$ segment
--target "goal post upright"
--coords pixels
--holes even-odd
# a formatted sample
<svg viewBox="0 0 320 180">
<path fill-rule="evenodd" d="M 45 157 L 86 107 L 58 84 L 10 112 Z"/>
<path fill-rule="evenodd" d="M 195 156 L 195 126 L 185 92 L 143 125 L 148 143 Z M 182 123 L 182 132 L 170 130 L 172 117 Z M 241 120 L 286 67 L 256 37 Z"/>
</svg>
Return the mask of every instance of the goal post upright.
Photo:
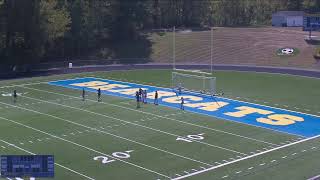
<svg viewBox="0 0 320 180">
<path fill-rule="evenodd" d="M 176 53 L 176 45 L 180 45 L 176 43 L 177 35 L 176 28 L 174 25 L 172 28 L 172 69 L 173 67 L 172 74 L 172 79 L 171 84 L 174 91 L 177 90 L 181 91 L 181 89 L 191 92 L 194 92 L 202 94 L 206 94 L 212 96 L 212 97 L 217 95 L 216 88 L 216 77 L 213 77 L 213 73 L 214 69 L 213 65 L 214 61 L 213 42 L 213 27 L 210 27 L 210 35 L 207 30 L 207 39 L 211 38 L 209 43 L 210 47 L 206 52 L 210 51 L 210 60 L 208 58 L 207 61 L 210 61 L 210 67 L 207 65 L 205 66 L 205 70 L 199 69 L 194 69 L 195 66 L 185 66 L 182 64 L 181 68 L 177 67 L 176 60 L 177 60 Z M 178 35 L 178 38 L 188 38 L 185 32 L 184 34 Z M 180 40 L 178 42 L 184 42 L 185 39 Z M 177 32 L 180 33 L 180 31 Z"/>
<path fill-rule="evenodd" d="M 176 48 L 177 44 L 176 39 L 177 41 L 177 35 L 176 28 L 174 25 L 172 28 L 172 66 L 173 71 L 182 71 L 188 73 L 195 73 L 203 75 L 213 75 L 213 70 L 214 72 L 213 65 L 213 54 L 214 56 L 213 49 L 213 27 L 210 28 L 210 38 L 207 39 L 210 39 L 210 68 L 206 66 L 206 70 L 194 69 L 193 69 L 191 65 L 191 68 L 187 68 L 185 69 L 183 65 L 182 68 L 177 68 L 177 64 L 176 63 L 177 59 L 176 54 Z M 180 35 L 179 38 L 181 38 Z"/>
<path fill-rule="evenodd" d="M 210 64 L 211 62 L 210 67 L 212 75 L 213 73 L 213 29 L 211 26 L 210 31 L 211 31 L 210 34 L 211 34 L 210 37 L 211 35 L 210 40 Z"/>
<path fill-rule="evenodd" d="M 173 35 L 173 43 L 172 41 L 173 45 L 173 58 L 172 56 L 173 60 L 173 70 L 176 70 L 176 61 L 175 63 L 176 59 L 175 55 L 176 57 L 175 50 L 176 43 L 175 40 L 175 26 L 173 26 L 173 33 L 172 31 Z"/>
</svg>

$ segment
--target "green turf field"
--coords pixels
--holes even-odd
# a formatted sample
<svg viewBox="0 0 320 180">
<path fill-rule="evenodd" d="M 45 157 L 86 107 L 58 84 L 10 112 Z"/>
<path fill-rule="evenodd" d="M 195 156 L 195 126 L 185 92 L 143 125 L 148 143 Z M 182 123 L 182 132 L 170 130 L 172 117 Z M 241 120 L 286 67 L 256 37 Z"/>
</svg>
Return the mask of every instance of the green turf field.
<svg viewBox="0 0 320 180">
<path fill-rule="evenodd" d="M 163 70 L 143 70 L 139 71 L 121 71 L 74 74 L 3 81 L 0 82 L 0 154 L 51 154 L 55 155 L 56 169 L 55 179 L 102 179 L 136 180 L 147 179 L 172 179 L 184 177 L 188 179 L 291 179 L 306 179 L 319 175 L 320 138 L 308 139 L 261 128 L 177 110 L 166 107 L 149 104 L 137 109 L 133 100 L 103 95 L 102 100 L 99 104 L 95 93 L 89 93 L 86 102 L 81 101 L 81 91 L 48 85 L 48 81 L 91 76 L 108 79 L 112 79 L 162 87 L 169 87 L 171 80 L 171 71 Z M 272 74 L 218 71 L 213 74 L 217 77 L 218 90 L 225 92 L 226 97 L 281 108 L 317 115 L 320 115 L 320 79 Z M 204 139 L 191 142 L 177 141 L 177 137 L 183 137 L 200 134 Z M 22 94 L 14 104 L 12 97 L 1 95 L 11 93 L 15 89 Z"/>
</svg>

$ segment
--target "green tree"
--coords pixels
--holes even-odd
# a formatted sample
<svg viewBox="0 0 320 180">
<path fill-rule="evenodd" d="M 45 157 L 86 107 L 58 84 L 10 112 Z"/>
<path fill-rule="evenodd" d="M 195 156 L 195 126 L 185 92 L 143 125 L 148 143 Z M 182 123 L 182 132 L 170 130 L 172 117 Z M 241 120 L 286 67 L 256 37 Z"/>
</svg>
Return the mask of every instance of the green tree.
<svg viewBox="0 0 320 180">
<path fill-rule="evenodd" d="M 304 0 L 303 3 L 304 9 L 308 12 L 312 13 L 315 12 L 319 12 L 320 10 L 320 0 Z"/>
<path fill-rule="evenodd" d="M 43 47 L 42 45 L 42 52 L 48 56 L 52 50 L 59 51 L 55 53 L 60 54 L 62 54 L 63 57 L 64 54 L 64 47 L 58 46 L 59 43 L 60 45 L 63 38 L 64 38 L 66 34 L 70 29 L 71 18 L 69 13 L 64 6 L 64 5 L 60 7 L 58 5 L 58 1 L 56 0 L 42 0 L 40 3 L 40 25 L 42 32 L 42 36 L 44 43 Z"/>
<path fill-rule="evenodd" d="M 6 13 L 6 36 L 5 51 L 5 55 L 8 61 L 12 64 L 26 64 L 37 61 L 41 55 L 38 50 L 41 45 L 41 38 L 39 38 L 40 31 L 39 20 L 39 10 L 40 12 L 39 4 L 39 0 L 30 1 L 26 0 L 5 0 L 4 3 Z"/>
<path fill-rule="evenodd" d="M 290 10 L 299 11 L 303 9 L 303 0 L 288 0 L 287 3 L 287 9 Z"/>
<path fill-rule="evenodd" d="M 40 20 L 41 24 L 41 28 L 45 34 L 45 36 L 46 40 L 52 43 L 53 42 L 57 39 L 62 38 L 64 37 L 66 32 L 70 31 L 70 26 L 71 20 L 69 12 L 63 7 L 64 8 L 58 8 L 57 5 L 57 0 L 42 0 L 40 4 L 40 12 L 41 18 Z"/>
</svg>

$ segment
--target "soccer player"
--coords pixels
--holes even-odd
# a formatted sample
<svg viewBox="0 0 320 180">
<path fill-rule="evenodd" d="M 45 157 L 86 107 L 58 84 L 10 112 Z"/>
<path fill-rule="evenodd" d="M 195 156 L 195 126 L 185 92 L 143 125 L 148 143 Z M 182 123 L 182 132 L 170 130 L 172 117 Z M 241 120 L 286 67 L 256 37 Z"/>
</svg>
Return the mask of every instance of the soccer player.
<svg viewBox="0 0 320 180">
<path fill-rule="evenodd" d="M 83 87 L 82 94 L 82 100 L 85 101 L 85 89 Z"/>
<path fill-rule="evenodd" d="M 144 96 L 145 98 L 144 94 L 144 90 L 141 90 L 141 102 L 144 103 Z"/>
<path fill-rule="evenodd" d="M 98 92 L 98 102 L 102 101 L 101 100 L 101 89 L 99 87 Z"/>
<path fill-rule="evenodd" d="M 142 98 L 143 91 L 140 87 L 139 89 L 139 93 L 138 91 L 140 100 L 141 102 Z"/>
<path fill-rule="evenodd" d="M 17 92 L 18 91 L 14 90 L 13 95 L 14 99 L 14 103 L 16 103 L 17 97 Z"/>
<path fill-rule="evenodd" d="M 140 108 L 140 98 L 139 93 L 140 92 L 136 91 L 136 96 L 137 108 Z"/>
<path fill-rule="evenodd" d="M 181 97 L 181 102 L 180 109 L 183 110 L 184 110 L 184 99 L 185 98 Z"/>
<path fill-rule="evenodd" d="M 144 94 L 143 92 L 144 98 L 144 103 L 147 104 L 147 90 L 144 90 Z"/>
<path fill-rule="evenodd" d="M 158 92 L 156 90 L 155 95 L 154 104 L 157 105 L 158 105 Z"/>
<path fill-rule="evenodd" d="M 180 82 L 178 89 L 179 96 L 180 94 L 181 96 L 182 90 L 182 86 Z"/>
</svg>

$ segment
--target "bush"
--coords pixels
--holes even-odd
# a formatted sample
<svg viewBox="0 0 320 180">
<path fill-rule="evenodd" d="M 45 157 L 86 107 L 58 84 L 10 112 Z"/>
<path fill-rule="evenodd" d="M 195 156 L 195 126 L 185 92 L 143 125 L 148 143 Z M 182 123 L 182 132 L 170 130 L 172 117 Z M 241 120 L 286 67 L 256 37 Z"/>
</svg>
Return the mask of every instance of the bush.
<svg viewBox="0 0 320 180">
<path fill-rule="evenodd" d="M 163 36 L 167 33 L 163 32 L 158 32 L 159 37 L 160 36 Z"/>
<path fill-rule="evenodd" d="M 320 60 L 320 47 L 316 48 L 316 49 L 314 57 L 319 60 Z"/>
<path fill-rule="evenodd" d="M 111 57 L 112 53 L 110 49 L 106 48 L 102 48 L 98 51 L 97 56 L 99 58 L 107 59 Z"/>
</svg>

